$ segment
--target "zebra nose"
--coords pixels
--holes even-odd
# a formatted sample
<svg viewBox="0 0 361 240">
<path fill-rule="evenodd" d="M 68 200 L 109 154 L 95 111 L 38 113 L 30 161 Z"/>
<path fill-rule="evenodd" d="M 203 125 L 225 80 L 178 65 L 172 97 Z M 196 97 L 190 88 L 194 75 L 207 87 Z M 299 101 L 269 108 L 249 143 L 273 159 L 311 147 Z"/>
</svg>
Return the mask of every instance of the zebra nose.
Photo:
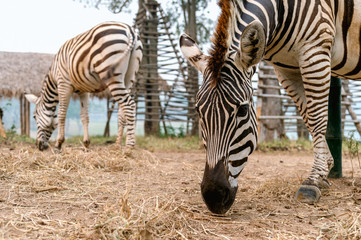
<svg viewBox="0 0 361 240">
<path fill-rule="evenodd" d="M 202 193 L 203 199 L 207 206 L 210 211 L 217 214 L 223 214 L 227 212 L 230 208 L 234 202 L 237 189 L 237 187 L 234 188 L 214 185 L 215 186 L 209 186 L 205 187 L 202 189 Z"/>
<path fill-rule="evenodd" d="M 36 144 L 39 150 L 42 151 L 48 149 L 48 145 L 49 147 L 48 143 L 42 140 L 37 140 Z"/>
<path fill-rule="evenodd" d="M 207 206 L 210 211 L 217 214 L 223 214 L 227 212 L 234 202 L 238 186 L 232 187 L 229 182 L 227 176 L 228 174 L 223 161 L 219 161 L 215 167 L 211 169 L 206 163 L 206 166 L 201 187 L 201 191 L 203 199 Z"/>
</svg>

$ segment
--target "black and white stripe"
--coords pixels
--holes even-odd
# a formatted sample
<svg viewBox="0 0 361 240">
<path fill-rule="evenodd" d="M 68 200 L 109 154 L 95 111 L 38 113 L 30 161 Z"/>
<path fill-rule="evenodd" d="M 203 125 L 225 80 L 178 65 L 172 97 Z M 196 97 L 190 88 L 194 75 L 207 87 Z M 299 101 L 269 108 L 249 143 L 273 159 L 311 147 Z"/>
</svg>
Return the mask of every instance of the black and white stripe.
<svg viewBox="0 0 361 240">
<path fill-rule="evenodd" d="M 361 0 L 336 1 L 326 0 L 307 0 L 303 1 L 291 0 L 220 0 L 221 13 L 212 42 L 212 48 L 209 56 L 204 55 L 193 40 L 185 34 L 180 39 L 180 44 L 183 55 L 203 74 L 204 82 L 198 93 L 197 104 L 200 114 L 202 137 L 207 149 L 207 161 L 202 186 L 203 197 L 210 210 L 219 213 L 227 211 L 233 201 L 227 199 L 235 197 L 234 190 L 237 186 L 236 178 L 242 170 L 248 156 L 254 149 L 257 137 L 256 117 L 252 101 L 251 78 L 254 66 L 263 58 L 273 65 L 279 81 L 295 102 L 313 138 L 314 152 L 314 163 L 310 175 L 303 183 L 297 194 L 298 199 L 313 202 L 318 201 L 321 194 L 320 189 L 328 186 L 327 175 L 333 165 L 333 161 L 325 138 L 328 116 L 328 100 L 329 84 L 331 75 L 361 81 Z M 240 106 L 245 106 L 248 101 L 248 113 L 238 117 L 237 112 Z M 224 162 L 224 167 L 220 167 L 219 162 Z M 239 118 L 240 124 L 236 123 Z"/>
<path fill-rule="evenodd" d="M 37 97 L 31 94 L 26 95 L 29 101 L 36 103 L 36 109 L 34 115 L 38 126 L 37 141 L 37 145 L 41 150 L 47 147 L 49 138 L 56 127 L 57 117 L 54 113 L 59 102 L 58 115 L 59 128 L 56 146 L 59 150 L 64 140 L 64 131 L 66 112 L 73 92 L 78 93 L 81 104 L 81 111 L 80 115 L 84 130 L 84 137 L 83 141 L 86 146 L 89 144 L 88 127 L 89 120 L 88 113 L 88 93 L 100 92 L 108 88 L 115 101 L 117 101 L 120 109 L 118 115 L 119 123 L 127 125 L 127 146 L 134 146 L 135 142 L 135 104 L 130 94 L 130 89 L 133 85 L 135 81 L 135 76 L 142 59 L 142 44 L 139 37 L 136 33 L 133 28 L 126 24 L 117 22 L 104 22 L 81 34 L 65 42 L 56 55 L 49 71 L 42 84 L 41 96 Z M 120 142 L 122 133 L 119 132 L 117 142 Z M 122 125 L 119 129 L 123 129 Z"/>
</svg>

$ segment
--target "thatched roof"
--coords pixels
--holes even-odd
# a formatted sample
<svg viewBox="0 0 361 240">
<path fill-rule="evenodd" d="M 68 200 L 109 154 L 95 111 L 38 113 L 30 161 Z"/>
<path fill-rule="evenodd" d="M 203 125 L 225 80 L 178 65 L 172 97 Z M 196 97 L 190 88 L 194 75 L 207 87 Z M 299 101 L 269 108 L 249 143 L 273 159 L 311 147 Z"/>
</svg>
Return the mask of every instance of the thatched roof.
<svg viewBox="0 0 361 240">
<path fill-rule="evenodd" d="M 33 94 L 40 95 L 41 85 L 42 81 L 47 73 L 51 65 L 52 61 L 55 54 L 34 53 L 6 52 L 0 51 L 0 95 L 9 98 L 18 98 L 24 92 Z M 109 94 L 108 90 L 98 93 L 95 96 L 102 98 L 107 96 Z"/>
<path fill-rule="evenodd" d="M 23 92 L 32 93 L 39 95 L 41 87 L 41 83 L 44 77 L 48 71 L 51 65 L 54 55 L 52 54 L 29 53 L 7 52 L 0 52 L 0 95 L 10 98 L 19 97 Z"/>
</svg>

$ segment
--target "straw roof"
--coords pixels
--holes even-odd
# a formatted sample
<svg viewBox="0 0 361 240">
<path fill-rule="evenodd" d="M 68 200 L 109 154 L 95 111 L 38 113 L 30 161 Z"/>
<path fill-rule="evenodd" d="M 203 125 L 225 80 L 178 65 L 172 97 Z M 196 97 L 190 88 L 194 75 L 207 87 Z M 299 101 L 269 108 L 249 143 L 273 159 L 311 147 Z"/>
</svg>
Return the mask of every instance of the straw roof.
<svg viewBox="0 0 361 240">
<path fill-rule="evenodd" d="M 54 58 L 54 54 L 34 53 L 10 52 L 4 52 L 0 51 L 0 95 L 9 98 L 18 98 L 23 92 L 40 95 L 41 85 L 43 79 L 48 72 Z M 101 98 L 105 97 L 109 94 L 108 90 L 95 94 L 95 96 Z"/>
<path fill-rule="evenodd" d="M 11 52 L 0 52 L 0 95 L 9 98 L 19 97 L 23 92 L 32 93 L 39 95 L 40 94 L 41 84 L 42 80 L 48 71 L 51 65 L 54 55 L 52 54 L 29 53 Z"/>
</svg>

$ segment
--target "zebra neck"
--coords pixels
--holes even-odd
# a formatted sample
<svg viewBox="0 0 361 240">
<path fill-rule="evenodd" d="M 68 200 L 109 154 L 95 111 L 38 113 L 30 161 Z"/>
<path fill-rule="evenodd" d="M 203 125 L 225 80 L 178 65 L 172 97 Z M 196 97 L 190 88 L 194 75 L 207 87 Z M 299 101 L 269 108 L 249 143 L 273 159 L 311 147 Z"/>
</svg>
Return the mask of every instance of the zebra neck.
<svg viewBox="0 0 361 240">
<path fill-rule="evenodd" d="M 232 45 L 238 48 L 239 47 L 240 37 L 246 26 L 250 23 L 256 20 L 260 22 L 264 27 L 266 35 L 266 39 L 267 45 L 273 40 L 276 31 L 279 26 L 279 19 L 283 14 L 283 0 L 252 0 L 248 1 L 238 0 L 232 0 L 231 9 L 231 19 L 229 27 L 230 27 L 229 32 L 233 33 L 232 40 Z"/>
<path fill-rule="evenodd" d="M 41 97 L 40 95 L 41 101 L 41 102 L 47 106 L 47 107 L 56 106 L 58 103 L 58 89 L 57 84 L 50 75 L 50 72 L 45 78 L 42 84 Z"/>
<path fill-rule="evenodd" d="M 239 49 L 241 36 L 246 26 L 253 21 L 257 20 L 263 24 L 265 30 L 267 43 L 272 40 L 278 26 L 278 16 L 284 13 L 279 13 L 276 9 L 278 5 L 283 5 L 282 0 L 250 0 L 246 1 L 242 0 L 220 0 L 218 3 L 221 9 L 221 13 L 219 17 L 213 38 L 211 48 L 209 52 L 210 57 L 208 63 L 209 68 L 212 69 L 210 76 L 211 85 L 215 86 L 218 82 L 223 64 L 229 59 L 231 55 Z"/>
</svg>

